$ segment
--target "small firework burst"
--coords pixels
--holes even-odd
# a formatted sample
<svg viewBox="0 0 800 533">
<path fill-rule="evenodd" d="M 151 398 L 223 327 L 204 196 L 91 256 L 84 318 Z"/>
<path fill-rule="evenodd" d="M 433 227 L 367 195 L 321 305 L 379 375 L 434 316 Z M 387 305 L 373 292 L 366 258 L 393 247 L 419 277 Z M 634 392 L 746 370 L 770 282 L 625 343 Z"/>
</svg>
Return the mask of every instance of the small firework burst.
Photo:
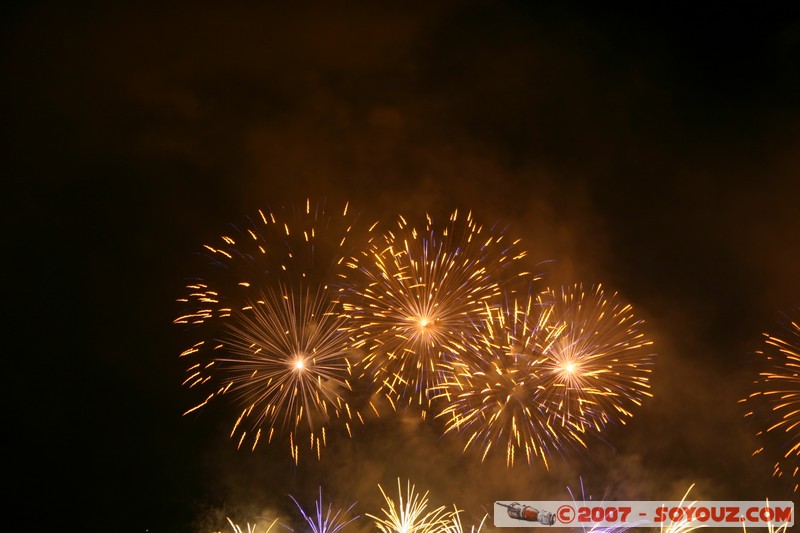
<svg viewBox="0 0 800 533">
<path fill-rule="evenodd" d="M 794 479 L 794 491 L 798 492 L 798 473 L 800 469 L 800 306 L 796 306 L 781 318 L 777 331 L 763 334 L 762 347 L 756 352 L 760 369 L 757 379 L 753 381 L 752 392 L 739 403 L 747 403 L 748 411 L 744 416 L 758 424 L 757 436 L 763 444 L 752 455 L 761 453 L 768 449 L 768 453 L 774 451 L 778 457 L 773 466 L 773 476 L 780 477 L 786 475 Z"/>
<path fill-rule="evenodd" d="M 373 521 L 378 530 L 383 533 L 438 533 L 450 525 L 452 513 L 448 512 L 443 505 L 428 512 L 428 491 L 421 495 L 417 492 L 415 486 L 408 481 L 405 495 L 403 492 L 400 480 L 398 477 L 398 497 L 396 501 L 386 493 L 379 484 L 379 488 L 387 506 L 381 510 L 384 516 L 367 514 Z"/>
<path fill-rule="evenodd" d="M 365 352 L 364 366 L 395 406 L 417 404 L 424 411 L 430 407 L 430 390 L 440 383 L 442 367 L 453 355 L 465 351 L 464 336 L 471 331 L 473 322 L 485 313 L 486 302 L 500 294 L 500 283 L 511 265 L 526 255 L 500 231 L 484 228 L 469 214 L 461 217 L 456 210 L 444 226 L 435 224 L 429 215 L 420 229 L 399 217 L 397 228 L 373 240 L 369 248 L 352 259 L 347 277 L 349 285 L 342 295 L 345 309 L 351 320 L 354 347 Z"/>
<path fill-rule="evenodd" d="M 322 490 L 320 487 L 319 492 L 319 496 L 315 504 L 315 510 L 314 514 L 307 513 L 296 499 L 292 496 L 290 496 L 295 503 L 302 516 L 311 529 L 311 533 L 338 533 L 348 525 L 358 519 L 358 516 L 349 516 L 356 503 L 351 504 L 347 509 L 339 509 L 334 512 L 332 504 L 329 504 L 327 510 L 324 510 L 322 495 Z"/>
</svg>

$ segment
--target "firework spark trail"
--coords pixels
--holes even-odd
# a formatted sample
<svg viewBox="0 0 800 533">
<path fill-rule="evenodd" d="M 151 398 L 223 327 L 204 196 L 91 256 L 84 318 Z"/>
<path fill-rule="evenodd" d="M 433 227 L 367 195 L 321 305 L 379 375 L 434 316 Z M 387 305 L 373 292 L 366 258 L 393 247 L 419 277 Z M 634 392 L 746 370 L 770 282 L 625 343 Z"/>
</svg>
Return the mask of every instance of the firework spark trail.
<svg viewBox="0 0 800 533">
<path fill-rule="evenodd" d="M 199 409 L 215 398 L 227 396 L 240 406 L 231 434 L 241 448 L 246 439 L 251 439 L 253 450 L 260 441 L 271 441 L 277 432 L 288 438 L 292 457 L 297 463 L 300 448 L 309 445 L 318 457 L 326 439 L 325 424 L 336 419 L 342 420 L 349 434 L 354 420 L 364 422 L 360 412 L 349 405 L 341 394 L 349 389 L 348 373 L 350 366 L 346 356 L 346 334 L 335 290 L 331 287 L 344 267 L 344 258 L 352 253 L 354 230 L 347 204 L 337 215 L 329 215 L 322 206 L 307 202 L 301 211 L 262 212 L 244 228 L 235 227 L 216 244 L 205 246 L 207 276 L 188 285 L 185 297 L 179 299 L 185 310 L 174 322 L 186 326 L 197 340 L 181 354 L 189 363 L 183 385 L 205 391 L 199 402 L 186 413 Z"/>
<path fill-rule="evenodd" d="M 446 367 L 446 378 L 437 391 L 437 398 L 443 400 L 444 406 L 437 416 L 444 419 L 446 432 L 458 432 L 468 437 L 464 450 L 474 447 L 482 451 L 482 461 L 495 449 L 503 450 L 508 465 L 512 466 L 520 455 L 530 464 L 537 457 L 547 468 L 549 455 L 574 447 L 585 448 L 586 444 L 578 426 L 574 428 L 562 423 L 556 413 L 547 412 L 541 398 L 543 391 L 541 386 L 544 355 L 564 329 L 564 325 L 554 321 L 551 302 L 541 295 L 535 296 L 528 294 L 527 298 L 508 300 L 501 306 L 487 308 L 476 340 L 470 340 L 470 349 L 475 355 L 452 361 Z"/>
<path fill-rule="evenodd" d="M 334 513 L 330 503 L 326 512 L 323 512 L 324 507 L 322 497 L 322 490 L 320 486 L 319 493 L 319 497 L 315 504 L 315 514 L 311 515 L 306 513 L 298 501 L 292 496 L 290 496 L 310 528 L 312 533 L 337 533 L 359 518 L 358 516 L 348 518 L 348 515 L 352 510 L 356 503 L 351 504 L 346 510 L 339 509 Z"/>
<path fill-rule="evenodd" d="M 500 284 L 511 271 L 510 266 L 526 255 L 518 249 L 518 242 L 512 242 L 500 232 L 482 228 L 469 214 L 460 217 L 457 211 L 450 216 L 449 225 L 439 226 L 428 216 L 421 231 L 400 216 L 397 229 L 374 239 L 368 250 L 353 258 L 348 276 L 349 288 L 342 295 L 345 309 L 352 320 L 354 347 L 366 352 L 364 366 L 393 404 L 415 404 L 423 408 L 423 416 L 430 405 L 429 390 L 441 382 L 441 364 L 464 350 L 463 338 L 471 329 L 472 323 L 485 312 L 485 303 L 500 294 Z"/>
<path fill-rule="evenodd" d="M 645 398 L 651 397 L 649 379 L 654 362 L 652 343 L 642 330 L 644 322 L 635 317 L 631 306 L 621 301 L 617 293 L 605 291 L 601 285 L 584 288 L 579 284 L 551 292 L 553 304 L 552 310 L 554 322 L 564 326 L 547 350 L 543 352 L 539 384 L 543 391 L 541 401 L 545 403 L 547 411 L 561 419 L 561 424 L 581 432 L 592 431 L 600 432 L 610 422 L 626 423 L 627 419 L 633 416 L 633 409 L 641 405 Z"/>
<path fill-rule="evenodd" d="M 399 477 L 398 479 L 398 498 L 396 502 L 378 485 L 387 507 L 381 509 L 383 516 L 369 514 L 365 515 L 372 518 L 377 529 L 383 533 L 438 533 L 450 525 L 452 514 L 442 506 L 426 512 L 428 505 L 428 491 L 421 495 L 416 492 L 415 486 L 408 481 L 406 491 L 404 496 Z"/>
<path fill-rule="evenodd" d="M 757 351 L 758 363 L 762 368 L 753 384 L 753 392 L 739 402 L 748 404 L 748 411 L 744 416 L 757 421 L 759 429 L 756 436 L 764 441 L 764 445 L 755 451 L 753 455 L 763 452 L 766 447 L 778 446 L 776 452 L 780 455 L 773 467 L 773 476 L 781 477 L 785 474 L 794 479 L 794 492 L 798 491 L 798 473 L 800 469 L 800 306 L 796 306 L 781 318 L 778 331 L 763 334 L 762 347 Z M 768 439 L 767 435 L 774 435 L 776 439 Z M 776 445 L 773 440 L 779 441 Z"/>
</svg>

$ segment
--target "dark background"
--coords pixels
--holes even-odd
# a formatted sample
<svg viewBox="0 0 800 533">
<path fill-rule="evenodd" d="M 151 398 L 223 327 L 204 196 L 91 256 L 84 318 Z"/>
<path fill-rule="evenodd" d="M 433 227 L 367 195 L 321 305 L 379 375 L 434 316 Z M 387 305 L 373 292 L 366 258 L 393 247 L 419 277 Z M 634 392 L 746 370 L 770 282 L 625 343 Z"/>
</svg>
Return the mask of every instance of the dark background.
<svg viewBox="0 0 800 533">
<path fill-rule="evenodd" d="M 2 98 L 4 203 L 6 432 L 11 521 L 27 530 L 74 527 L 87 531 L 213 531 L 230 515 L 240 522 L 278 515 L 287 524 L 299 518 L 288 492 L 310 506 L 319 486 L 341 506 L 357 500 L 359 513 L 379 511 L 378 483 L 392 488 L 396 477 L 410 478 L 438 504 L 458 504 L 479 520 L 482 506 L 499 499 L 566 499 L 582 480 L 595 498 L 680 499 L 693 482 L 693 499 L 792 499 L 792 483 L 770 477 L 774 455 L 750 457 L 757 444 L 738 402 L 753 376 L 752 354 L 781 311 L 800 302 L 800 17 L 781 3 L 442 2 L 427 7 L 377 3 L 314 4 L 200 3 L 118 5 L 33 3 L 4 6 L 2 20 Z M 182 418 L 191 402 L 181 387 L 184 343 L 172 321 L 193 254 L 232 222 L 260 207 L 292 205 L 308 197 L 348 201 L 367 218 L 398 212 L 468 208 L 486 222 L 500 221 L 522 237 L 533 261 L 553 260 L 558 281 L 602 282 L 624 294 L 651 329 L 659 357 L 653 380 L 654 398 L 585 457 L 508 470 L 461 453 L 458 441 L 439 437 L 436 428 L 400 417 L 377 422 L 352 441 L 332 444 L 324 461 L 291 467 L 284 450 L 263 446 L 256 453 L 238 452 L 226 436 L 230 414 L 222 405 Z M 352 530 L 370 530 L 363 517 Z"/>
</svg>

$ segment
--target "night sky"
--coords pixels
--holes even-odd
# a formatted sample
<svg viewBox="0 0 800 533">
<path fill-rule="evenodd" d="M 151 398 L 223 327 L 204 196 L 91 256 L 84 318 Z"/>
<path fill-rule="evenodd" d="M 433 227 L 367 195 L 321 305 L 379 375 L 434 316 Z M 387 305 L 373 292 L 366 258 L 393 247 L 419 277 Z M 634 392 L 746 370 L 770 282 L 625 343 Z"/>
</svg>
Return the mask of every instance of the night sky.
<svg viewBox="0 0 800 533">
<path fill-rule="evenodd" d="M 773 457 L 751 456 L 758 443 L 738 401 L 748 390 L 761 337 L 800 297 L 800 15 L 777 3 L 440 2 L 426 7 L 364 2 L 334 6 L 251 3 L 144 3 L 126 8 L 99 3 L 65 4 L 34 2 L 2 8 L 2 101 L 4 198 L 6 415 L 8 521 L 18 530 L 195 532 L 225 527 L 225 515 L 246 523 L 268 515 L 299 527 L 291 493 L 311 507 L 319 486 L 338 504 L 376 513 L 381 502 L 377 484 L 393 488 L 397 477 L 409 478 L 439 506 L 457 504 L 477 520 L 494 500 L 568 500 L 567 486 L 607 499 L 679 500 L 692 483 L 694 500 L 792 500 L 792 483 L 770 477 Z M 329 444 L 322 461 L 293 466 L 284 449 L 271 446 L 240 452 L 227 436 L 233 411 L 223 403 L 184 417 L 193 400 L 182 386 L 186 339 L 173 323 L 182 291 L 201 246 L 256 209 L 300 205 L 308 198 L 349 203 L 366 220 L 402 213 L 463 209 L 522 238 L 532 264 L 550 264 L 551 283 L 603 283 L 630 300 L 655 342 L 654 398 L 582 456 L 511 468 L 461 451 L 460 439 L 440 436 L 438 427 L 397 414 L 363 428 L 353 439 Z M 370 531 L 364 516 L 349 531 Z"/>
</svg>

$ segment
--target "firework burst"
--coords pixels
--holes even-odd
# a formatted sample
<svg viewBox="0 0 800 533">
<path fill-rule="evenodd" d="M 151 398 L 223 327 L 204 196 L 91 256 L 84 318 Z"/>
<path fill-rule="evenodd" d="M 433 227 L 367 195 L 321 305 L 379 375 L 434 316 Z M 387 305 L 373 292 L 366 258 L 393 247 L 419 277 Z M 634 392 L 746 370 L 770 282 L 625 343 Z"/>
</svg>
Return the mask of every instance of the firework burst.
<svg viewBox="0 0 800 533">
<path fill-rule="evenodd" d="M 295 295 L 285 290 L 280 292 L 265 291 L 261 297 L 232 316 L 221 344 L 222 353 L 213 361 L 213 365 L 192 379 L 192 383 L 204 383 L 199 379 L 206 373 L 215 383 L 216 395 L 230 395 L 241 408 L 241 413 L 233 427 L 231 437 L 237 435 L 240 447 L 249 433 L 253 436 L 252 446 L 254 450 L 262 436 L 262 427 L 268 427 L 267 440 L 272 440 L 276 428 L 282 433 L 288 431 L 292 457 L 298 462 L 300 447 L 298 435 L 301 429 L 307 430 L 310 448 L 319 456 L 321 449 L 326 443 L 326 428 L 333 419 L 343 420 L 349 434 L 354 414 L 342 396 L 350 387 L 346 337 L 342 316 L 335 311 L 334 304 L 326 299 L 322 291 L 313 294 L 308 291 Z"/>
<path fill-rule="evenodd" d="M 505 450 L 507 465 L 512 466 L 520 455 L 530 464 L 537 456 L 547 468 L 548 456 L 569 446 L 586 447 L 579 428 L 569 427 L 557 413 L 549 413 L 541 399 L 543 395 L 542 380 L 544 355 L 565 328 L 553 320 L 552 303 L 539 296 L 529 296 L 524 300 L 515 299 L 495 308 L 487 307 L 476 339 L 470 339 L 470 350 L 477 355 L 460 358 L 449 362 L 445 373 L 447 377 L 438 388 L 437 398 L 442 399 L 445 405 L 438 415 L 445 420 L 446 432 L 458 432 L 468 436 L 464 451 L 472 447 L 482 450 L 482 460 L 494 449 Z"/>
<path fill-rule="evenodd" d="M 649 393 L 648 377 L 652 366 L 651 344 L 639 330 L 643 322 L 635 320 L 630 306 L 618 301 L 616 294 L 606 295 L 599 285 L 585 292 L 579 285 L 559 291 L 546 291 L 533 296 L 530 291 L 526 299 L 516 298 L 494 308 L 488 307 L 478 328 L 480 334 L 466 341 L 470 349 L 467 355 L 446 364 L 448 379 L 437 388 L 446 405 L 438 415 L 445 418 L 446 430 L 469 434 L 465 449 L 474 446 L 483 450 L 483 460 L 493 448 L 505 449 L 507 465 L 512 466 L 520 454 L 530 464 L 534 458 L 539 457 L 547 468 L 549 454 L 587 447 L 587 436 L 598 434 L 609 421 L 624 421 Z"/>
<path fill-rule="evenodd" d="M 408 481 L 406 491 L 404 496 L 400 480 L 398 477 L 398 497 L 397 502 L 387 494 L 379 484 L 380 491 L 384 498 L 387 507 L 381 509 L 383 516 L 367 514 L 373 521 L 378 530 L 383 533 L 438 533 L 451 526 L 452 515 L 443 505 L 427 512 L 428 504 L 428 491 L 421 495 L 416 491 L 415 486 Z"/>
<path fill-rule="evenodd" d="M 319 497 L 315 504 L 315 514 L 307 514 L 298 501 L 292 496 L 290 496 L 301 513 L 304 519 L 311 529 L 311 533 L 338 533 L 348 525 L 358 519 L 358 516 L 348 517 L 356 503 L 351 504 L 346 510 L 339 510 L 333 511 L 332 504 L 328 505 L 327 511 L 324 511 L 324 507 L 322 497 L 322 490 L 320 487 L 319 492 Z"/>
<path fill-rule="evenodd" d="M 259 442 L 272 440 L 276 433 L 287 437 L 294 461 L 298 462 L 300 448 L 308 444 L 318 457 L 326 439 L 326 427 L 332 420 L 342 420 L 349 434 L 353 420 L 364 420 L 345 400 L 342 394 L 350 389 L 347 336 L 340 307 L 328 282 L 335 281 L 353 240 L 353 224 L 346 205 L 337 216 L 328 215 L 324 208 L 307 202 L 301 211 L 261 212 L 243 228 L 235 227 L 215 245 L 206 245 L 205 264 L 208 274 L 203 280 L 189 283 L 185 297 L 178 299 L 185 310 L 175 321 L 201 337 L 180 355 L 189 361 L 184 386 L 207 390 L 197 404 L 186 412 L 190 414 L 216 397 L 229 397 L 239 408 L 231 434 L 240 447 L 247 441 L 253 450 Z"/>
<path fill-rule="evenodd" d="M 483 228 L 468 214 L 462 217 L 455 211 L 446 226 L 436 226 L 429 215 L 420 230 L 400 216 L 397 228 L 373 240 L 370 247 L 350 262 L 351 271 L 347 276 L 350 288 L 343 293 L 344 308 L 352 320 L 353 346 L 365 352 L 364 367 L 395 407 L 399 404 L 421 406 L 424 412 L 430 405 L 430 390 L 440 383 L 442 366 L 452 355 L 464 352 L 464 335 L 471 331 L 473 322 L 485 313 L 485 303 L 500 293 L 500 282 L 512 263 L 525 256 L 516 242 L 511 242 L 501 232 Z"/>
<path fill-rule="evenodd" d="M 800 306 L 796 306 L 782 318 L 779 331 L 771 333 L 764 333 L 761 349 L 757 351 L 758 363 L 762 368 L 753 384 L 753 393 L 739 402 L 747 403 L 749 409 L 745 416 L 759 421 L 757 436 L 764 441 L 764 445 L 756 450 L 753 455 L 761 453 L 769 446 L 777 446 L 777 451 L 780 455 L 773 467 L 773 476 L 781 477 L 787 474 L 794 479 L 794 492 L 798 490 L 797 478 L 800 467 Z M 767 439 L 767 435 L 773 435 L 774 439 Z"/>
<path fill-rule="evenodd" d="M 543 393 L 540 398 L 547 410 L 561 420 L 561 424 L 581 432 L 592 431 L 599 432 L 610 422 L 625 423 L 645 398 L 651 397 L 649 379 L 654 362 L 652 343 L 642 330 L 644 323 L 635 317 L 631 306 L 621 301 L 617 293 L 605 291 L 600 284 L 584 290 L 581 284 L 549 292 L 552 303 L 552 322 L 561 325 L 559 333 L 543 354 L 540 374 Z"/>
</svg>

